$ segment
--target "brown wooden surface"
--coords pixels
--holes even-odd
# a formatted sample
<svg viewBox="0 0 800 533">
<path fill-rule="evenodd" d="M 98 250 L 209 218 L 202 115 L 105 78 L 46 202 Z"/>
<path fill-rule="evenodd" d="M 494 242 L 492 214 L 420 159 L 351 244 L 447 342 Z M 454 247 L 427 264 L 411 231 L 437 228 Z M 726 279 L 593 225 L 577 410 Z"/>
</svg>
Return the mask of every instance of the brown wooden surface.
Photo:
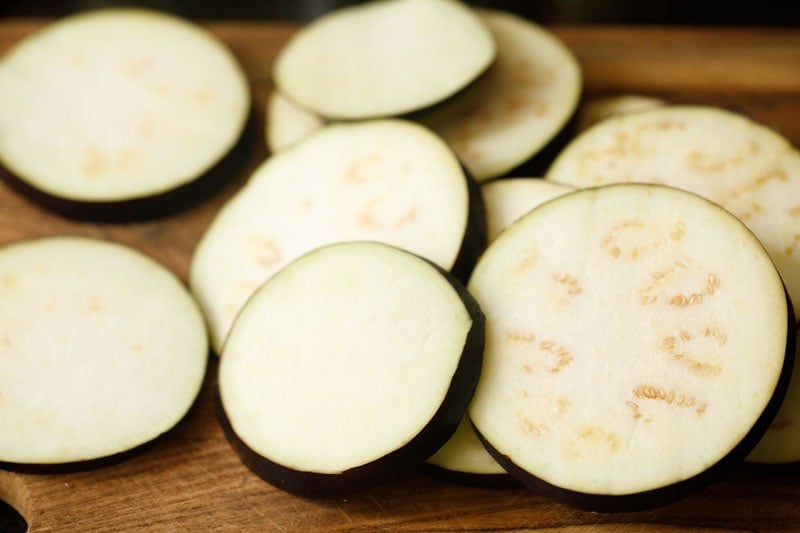
<svg viewBox="0 0 800 533">
<path fill-rule="evenodd" d="M 143 452 L 120 464 L 87 472 L 59 475 L 25 475 L 0 470 L 0 498 L 18 508 L 28 521 L 31 531 L 200 531 L 225 528 L 262 531 L 487 530 L 520 530 L 572 526 L 576 531 L 775 530 L 800 530 L 800 469 L 788 467 L 766 470 L 741 467 L 714 485 L 679 502 L 645 512 L 601 515 L 579 511 L 534 495 L 524 489 L 490 490 L 457 486 L 413 473 L 405 480 L 339 501 L 307 501 L 282 492 L 259 480 L 242 465 L 226 443 L 214 416 L 211 391 L 216 362 L 212 359 L 203 394 L 186 420 L 174 431 Z M 676 102 L 713 104 L 735 109 L 779 130 L 800 148 L 800 30 L 572 27 L 552 29 L 576 52 L 584 69 L 587 95 L 633 92 L 663 97 Z M 166 219 L 126 225 L 77 223 L 46 213 L 0 184 L 0 244 L 49 234 L 86 234 L 126 243 L 152 255 L 185 279 L 194 245 L 222 203 L 267 154 L 259 142 L 249 165 L 222 193 L 188 211 Z M 258 116 L 262 118 L 272 58 L 295 27 L 283 24 L 219 22 L 207 26 L 229 44 L 250 76 Z M 0 20 L 0 51 L 43 24 L 41 20 Z"/>
</svg>

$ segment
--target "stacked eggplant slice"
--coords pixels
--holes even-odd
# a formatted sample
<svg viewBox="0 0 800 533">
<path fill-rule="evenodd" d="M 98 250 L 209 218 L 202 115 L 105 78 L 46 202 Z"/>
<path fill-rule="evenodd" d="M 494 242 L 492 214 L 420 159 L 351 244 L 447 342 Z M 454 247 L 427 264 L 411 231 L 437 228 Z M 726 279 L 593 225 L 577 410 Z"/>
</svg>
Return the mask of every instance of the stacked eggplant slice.
<svg viewBox="0 0 800 533">
<path fill-rule="evenodd" d="M 419 466 L 428 472 L 457 482 L 489 486 L 522 485 L 575 506 L 600 511 L 629 510 L 665 504 L 708 484 L 750 453 L 770 426 L 785 395 L 794 358 L 794 313 L 783 284 L 795 289 L 768 250 L 790 246 L 744 225 L 768 199 L 746 196 L 763 183 L 778 186 L 790 170 L 744 166 L 734 190 L 741 198 L 740 220 L 721 207 L 666 180 L 654 184 L 601 186 L 579 181 L 606 155 L 638 153 L 652 177 L 657 168 L 674 175 L 674 162 L 641 144 L 638 134 L 620 133 L 613 124 L 674 108 L 647 94 L 609 97 L 580 109 L 581 73 L 573 54 L 549 32 L 512 14 L 441 1 L 389 0 L 335 11 L 302 28 L 277 55 L 265 133 L 272 156 L 212 224 L 193 260 L 192 286 L 206 312 L 223 366 L 244 377 L 220 380 L 220 415 L 230 442 L 250 468 L 272 484 L 306 496 L 342 495 L 374 484 L 411 465 L 401 444 L 359 460 L 322 465 L 315 462 L 340 451 L 310 446 L 304 458 L 277 450 L 285 430 L 295 441 L 285 449 L 300 450 L 299 442 L 324 442 L 326 434 L 306 433 L 315 400 L 297 407 L 272 398 L 253 408 L 234 398 L 256 395 L 258 375 L 271 374 L 275 359 L 305 387 L 331 374 L 326 357 L 341 357 L 325 326 L 306 328 L 299 348 L 288 341 L 270 349 L 283 304 L 259 295 L 282 291 L 297 261 L 309 263 L 319 247 L 346 255 L 369 240 L 400 247 L 457 274 L 487 316 L 482 371 L 470 407 L 449 440 Z M 665 151 L 723 173 L 749 156 L 790 167 L 793 159 L 762 130 L 745 136 L 750 153 L 717 155 L 707 131 L 731 132 L 727 126 L 704 125 L 698 110 L 700 135 L 662 144 Z M 447 200 L 435 200 L 442 172 L 417 173 L 450 151 L 466 172 L 453 174 Z M 425 215 L 424 202 L 399 184 L 412 184 L 454 232 L 446 245 Z M 472 42 L 450 52 L 450 63 L 427 77 L 421 72 L 439 57 L 439 47 L 468 35 Z M 292 312 L 336 304 L 293 289 Z M 577 144 L 597 131 L 608 131 L 599 148 L 571 157 L 573 135 Z M 377 34 L 406 35 L 430 54 L 413 62 L 409 41 L 373 43 Z M 372 342 L 367 320 L 352 321 L 349 301 L 340 318 L 348 331 L 364 329 L 362 342 Z M 665 117 L 647 130 L 683 132 L 692 128 Z M 601 171 L 612 182 L 629 180 L 622 166 L 610 161 Z M 453 250 L 471 249 L 469 268 L 453 270 Z M 319 374 L 310 372 L 300 349 L 318 352 Z M 417 142 L 383 141 L 390 130 L 413 134 Z M 397 237 L 418 224 L 420 242 Z M 430 31 L 446 13 L 452 26 L 446 31 Z M 785 216 L 779 225 L 783 234 L 800 233 Z M 255 333 L 235 335 L 245 317 Z M 337 286 L 330 298 L 361 301 L 361 296 L 342 297 Z M 355 410 L 343 406 L 336 411 L 348 419 Z M 442 80 L 461 79 L 442 91 Z M 375 445 L 386 428 L 376 425 Z M 464 195 L 481 182 L 480 194 Z M 457 224 L 444 220 L 457 212 Z M 346 445 L 354 453 L 363 443 Z M 475 228 L 489 233 L 475 238 Z"/>
<path fill-rule="evenodd" d="M 469 46 L 451 52 L 444 62 L 447 66 L 461 54 L 471 54 L 483 58 L 487 50 L 491 50 L 493 62 L 481 64 L 485 67 L 477 79 L 464 76 L 458 92 L 450 98 L 421 100 L 416 107 L 403 109 L 402 114 L 429 127 L 445 140 L 478 182 L 504 175 L 539 174 L 568 137 L 581 95 L 582 79 L 579 65 L 571 51 L 552 33 L 528 20 L 506 12 L 481 8 L 471 13 L 489 33 L 491 40 L 475 37 Z M 325 112 L 318 107 L 305 104 L 307 97 L 282 80 L 281 73 L 287 63 L 297 61 L 293 39 L 277 59 L 275 89 L 267 110 L 267 145 L 274 152 L 290 145 L 328 121 L 340 120 L 342 112 Z M 398 27 L 406 28 L 415 21 L 406 17 L 407 4 L 426 4 L 417 0 L 393 0 L 375 3 L 383 7 L 377 13 L 396 11 L 393 17 Z M 342 90 L 357 96 L 362 104 L 372 99 L 371 86 L 362 76 L 351 74 Z M 420 89 L 428 84 L 428 77 L 412 73 L 410 64 L 391 62 L 392 73 L 399 77 L 409 76 Z M 428 47 L 439 46 L 442 36 L 409 35 L 422 57 L 426 58 Z M 320 44 L 313 59 L 319 64 L 346 62 L 354 67 L 360 65 L 350 56 L 319 52 Z M 308 73 L 303 87 L 326 93 L 336 91 L 338 87 Z M 354 8 L 338 15 L 337 20 L 349 13 L 363 25 L 368 14 Z M 317 41 L 313 24 L 300 33 L 303 41 Z M 392 94 L 403 93 L 402 84 L 396 82 Z M 458 19 L 440 21 L 448 27 L 454 27 Z M 439 2 L 431 2 L 428 16 L 434 16 L 433 7 Z M 369 25 L 368 37 L 373 36 L 374 27 Z M 417 65 L 414 56 L 403 58 Z M 331 39 L 327 32 L 318 39 Z M 457 3 L 459 11 L 469 9 Z M 383 116 L 387 113 L 374 113 L 371 117 Z M 379 52 L 369 48 L 370 56 Z M 447 16 L 443 9 L 437 16 Z M 431 69 L 444 70 L 443 66 Z"/>
<path fill-rule="evenodd" d="M 578 60 L 554 34 L 516 15 L 449 0 L 378 0 L 332 11 L 298 30 L 276 55 L 266 109 L 267 157 L 222 205 L 192 251 L 187 290 L 163 268 L 122 245 L 75 237 L 56 237 L 6 245 L 0 254 L 0 464 L 7 468 L 68 467 L 123 456 L 175 426 L 197 396 L 210 348 L 220 358 L 215 393 L 218 419 L 233 450 L 254 473 L 280 489 L 308 498 L 345 497 L 418 469 L 464 484 L 520 487 L 592 511 L 624 511 L 664 505 L 712 483 L 738 462 L 777 463 L 800 462 L 800 390 L 795 371 L 796 309 L 800 302 L 800 153 L 778 133 L 738 114 L 710 107 L 673 105 L 650 95 L 614 95 L 579 106 L 583 85 Z M 246 140 L 250 102 L 246 81 L 229 50 L 203 31 L 173 16 L 116 8 L 66 18 L 23 40 L 0 61 L 0 158 L 10 184 L 63 215 L 97 221 L 135 219 L 167 213 L 220 183 L 217 171 Z"/>
</svg>

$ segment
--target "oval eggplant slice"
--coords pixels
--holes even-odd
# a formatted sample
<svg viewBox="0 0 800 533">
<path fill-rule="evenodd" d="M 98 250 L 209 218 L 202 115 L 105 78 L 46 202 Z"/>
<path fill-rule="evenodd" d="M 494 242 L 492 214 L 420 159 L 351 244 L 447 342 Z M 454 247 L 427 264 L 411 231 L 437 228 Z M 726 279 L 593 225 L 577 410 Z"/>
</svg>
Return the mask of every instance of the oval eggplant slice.
<svg viewBox="0 0 800 533">
<path fill-rule="evenodd" d="M 11 185 L 45 206 L 69 217 L 97 220 L 122 220 L 157 216 L 186 205 L 219 185 L 228 155 L 238 163 L 242 155 L 234 149 L 245 128 L 250 108 L 249 84 L 231 52 L 212 35 L 196 25 L 170 15 L 148 10 L 115 8 L 91 11 L 62 19 L 23 39 L 0 61 L 0 159 Z"/>
<path fill-rule="evenodd" d="M 413 252 L 464 278 L 485 245 L 485 224 L 479 192 L 448 147 L 433 133 L 414 123 L 393 119 L 328 126 L 294 147 L 273 156 L 257 169 L 243 189 L 224 206 L 198 244 L 190 268 L 190 286 L 200 302 L 211 328 L 212 344 L 218 353 L 237 312 L 258 286 L 290 261 L 321 245 L 350 240 L 369 240 L 385 242 Z"/>
<path fill-rule="evenodd" d="M 484 323 L 478 306 L 456 279 L 427 260 L 388 245 L 371 242 L 350 242 L 325 246 L 299 258 L 266 282 L 250 299 L 235 322 L 220 361 L 218 387 L 220 417 L 228 439 L 248 467 L 272 485 L 306 497 L 339 497 L 386 481 L 419 465 L 448 439 L 462 419 L 478 379 L 483 347 Z"/>
<path fill-rule="evenodd" d="M 475 432 L 469 419 L 465 417 L 447 443 L 426 461 L 420 468 L 431 475 L 445 480 L 459 484 L 489 488 L 510 488 L 520 486 L 492 456 L 486 449 Z"/>
<path fill-rule="evenodd" d="M 643 182 L 664 184 L 695 192 L 726 208 L 746 224 L 762 242 L 781 273 L 797 312 L 800 301 L 800 162 L 800 156 L 785 138 L 766 127 L 737 114 L 719 108 L 696 106 L 664 106 L 654 109 L 612 117 L 587 130 L 568 145 L 545 175 L 549 179 L 578 187 L 587 187 L 617 182 Z"/>
<path fill-rule="evenodd" d="M 486 314 L 486 347 L 481 378 L 468 413 L 478 432 L 500 464 L 524 485 L 574 506 L 595 511 L 622 511 L 664 505 L 716 479 L 750 452 L 773 418 L 785 393 L 793 362 L 794 318 L 780 276 L 761 244 L 741 222 L 718 206 L 692 193 L 658 185 L 620 184 L 573 192 L 541 205 L 507 228 L 488 248 L 474 270 L 468 287 Z"/>
<path fill-rule="evenodd" d="M 489 181 L 481 184 L 481 190 L 487 222 L 487 238 L 490 243 L 501 231 L 532 209 L 545 202 L 574 190 L 574 187 L 539 178 L 503 178 Z"/>
<path fill-rule="evenodd" d="M 313 21 L 299 30 L 279 52 L 274 64 L 273 81 L 280 91 L 302 106 L 327 118 L 355 120 L 400 115 L 431 106 L 453 95 L 468 85 L 486 70 L 495 57 L 495 44 L 490 32 L 470 7 L 455 0 L 382 0 L 337 9 Z"/>
<path fill-rule="evenodd" d="M 299 106 L 276 90 L 272 90 L 268 99 L 266 113 L 266 123 L 265 136 L 267 147 L 272 154 L 290 147 L 323 127 L 326 123 L 321 117 Z"/>
<path fill-rule="evenodd" d="M 122 245 L 81 237 L 51 237 L 5 245 L 0 253 L 0 461 L 4 468 L 47 471 L 90 467 L 127 454 L 174 427 L 186 414 L 201 389 L 209 353 L 205 324 L 196 303 L 177 277 L 152 259 Z"/>
<path fill-rule="evenodd" d="M 538 154 L 554 150 L 546 148 L 565 128 L 578 107 L 582 86 L 580 67 L 573 53 L 551 32 L 525 19 L 512 14 L 493 10 L 480 10 L 479 14 L 491 30 L 497 43 L 497 57 L 488 71 L 471 86 L 451 100 L 416 118 L 442 136 L 459 156 L 475 179 L 481 181 L 509 173 Z M 530 163 L 543 171 L 546 165 Z"/>
</svg>

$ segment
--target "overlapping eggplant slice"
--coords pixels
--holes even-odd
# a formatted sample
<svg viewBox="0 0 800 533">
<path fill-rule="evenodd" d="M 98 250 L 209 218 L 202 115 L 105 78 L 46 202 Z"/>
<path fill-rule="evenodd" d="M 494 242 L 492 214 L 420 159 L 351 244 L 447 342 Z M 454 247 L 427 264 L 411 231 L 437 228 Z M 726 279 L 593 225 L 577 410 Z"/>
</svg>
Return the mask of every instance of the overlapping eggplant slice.
<svg viewBox="0 0 800 533">
<path fill-rule="evenodd" d="M 219 413 L 226 435 L 244 463 L 263 479 L 284 490 L 307 497 L 339 497 L 389 481 L 419 465 L 450 437 L 465 414 L 480 372 L 484 335 L 484 319 L 475 301 L 452 275 L 418 256 L 385 244 L 370 242 L 346 242 L 318 248 L 292 262 L 261 286 L 240 312 L 227 340 L 218 370 Z"/>
<path fill-rule="evenodd" d="M 481 185 L 481 190 L 487 222 L 487 236 L 490 243 L 504 229 L 532 209 L 549 200 L 575 190 L 574 187 L 539 178 L 513 177 L 497 179 L 486 182 Z"/>
<path fill-rule="evenodd" d="M 410 114 L 405 117 L 428 126 L 445 139 L 477 181 L 510 174 L 541 174 L 572 133 L 570 125 L 578 107 L 582 88 L 580 67 L 573 53 L 550 31 L 524 18 L 498 10 L 480 9 L 475 12 L 491 32 L 497 47 L 496 56 L 488 70 L 458 93 L 430 109 Z M 273 152 L 289 145 L 320 127 L 326 121 L 321 115 L 285 94 L 279 85 L 271 97 L 267 112 L 267 144 Z M 309 82 L 322 91 L 323 82 L 309 73 Z"/>
<path fill-rule="evenodd" d="M 526 19 L 503 11 L 483 9 L 478 11 L 497 41 L 497 58 L 485 74 L 461 94 L 425 114 L 419 114 L 416 119 L 432 128 L 448 142 L 475 178 L 480 181 L 503 175 L 540 175 L 571 134 L 568 124 L 578 108 L 582 87 L 581 68 L 573 53 L 550 31 Z"/>
<path fill-rule="evenodd" d="M 200 302 L 211 328 L 212 345 L 219 352 L 230 327 L 243 304 L 264 281 L 295 258 L 322 245 L 351 240 L 371 240 L 383 242 L 414 252 L 465 279 L 485 245 L 485 220 L 479 191 L 445 143 L 426 128 L 408 121 L 389 119 L 329 125 L 290 149 L 276 154 L 259 167 L 243 188 L 222 208 L 198 244 L 190 268 L 190 286 Z"/>
<path fill-rule="evenodd" d="M 477 265 L 467 286 L 487 316 L 486 345 L 482 375 L 468 413 L 494 458 L 518 480 L 538 492 L 582 508 L 598 511 L 622 511 L 663 505 L 710 483 L 749 453 L 767 429 L 784 397 L 794 358 L 794 315 L 780 276 L 760 242 L 736 217 L 696 194 L 660 185 L 618 184 L 572 192 L 549 201 L 524 216 L 495 238 Z"/>
<path fill-rule="evenodd" d="M 626 181 L 660 183 L 696 192 L 726 208 L 747 225 L 764 245 L 778 269 L 786 285 L 796 313 L 800 300 L 800 256 L 797 249 L 800 242 L 800 152 L 774 130 L 736 113 L 719 108 L 702 106 L 665 106 L 659 108 L 616 117 L 600 122 L 572 141 L 547 172 L 548 178 L 581 187 Z M 795 437 L 794 421 L 800 414 L 793 399 L 784 407 L 777 424 L 764 436 L 765 442 L 750 459 L 755 462 L 774 463 L 800 461 L 800 442 Z M 788 395 L 793 398 L 798 394 L 794 392 Z"/>
<path fill-rule="evenodd" d="M 60 19 L 18 42 L 0 61 L 0 162 L 4 168 L 3 177 L 14 187 L 37 202 L 61 214 L 77 219 L 121 221 L 159 216 L 187 206 L 219 188 L 237 170 L 247 151 L 246 128 L 250 113 L 249 82 L 230 51 L 207 31 L 178 17 L 146 9 L 110 8 L 89 11 Z"/>
</svg>

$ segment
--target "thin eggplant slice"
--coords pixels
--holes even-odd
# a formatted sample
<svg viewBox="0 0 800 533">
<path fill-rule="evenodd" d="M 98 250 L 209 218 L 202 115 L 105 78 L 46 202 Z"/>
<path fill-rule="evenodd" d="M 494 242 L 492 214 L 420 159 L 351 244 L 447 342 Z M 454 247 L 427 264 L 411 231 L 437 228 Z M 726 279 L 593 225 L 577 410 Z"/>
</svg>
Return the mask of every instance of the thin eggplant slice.
<svg viewBox="0 0 800 533">
<path fill-rule="evenodd" d="M 477 304 L 455 278 L 423 258 L 388 245 L 372 242 L 348 242 L 321 247 L 292 262 L 263 285 L 248 302 L 234 324 L 220 361 L 218 381 L 219 413 L 225 433 L 245 464 L 265 480 L 287 491 L 307 497 L 340 497 L 387 481 L 418 466 L 451 436 L 463 416 L 477 383 L 483 348 L 484 322 Z"/>
<path fill-rule="evenodd" d="M 281 92 L 302 106 L 327 118 L 355 120 L 403 115 L 439 103 L 466 87 L 488 68 L 495 56 L 496 48 L 491 33 L 469 6 L 454 0 L 381 0 L 340 8 L 323 15 L 300 29 L 279 52 L 273 68 L 273 81 Z"/>
<path fill-rule="evenodd" d="M 426 128 L 410 122 L 391 119 L 328 126 L 292 148 L 274 155 L 258 168 L 245 186 L 222 209 L 203 236 L 193 256 L 189 275 L 191 288 L 198 299 L 210 325 L 213 347 L 219 352 L 234 318 L 250 295 L 268 278 L 295 258 L 322 245 L 351 240 L 374 240 L 401 247 L 424 257 L 464 279 L 485 245 L 485 224 L 479 192 L 445 143 Z"/>
<path fill-rule="evenodd" d="M 497 43 L 497 58 L 487 72 L 461 94 L 415 119 L 429 126 L 448 142 L 474 177 L 479 181 L 507 174 L 541 152 L 563 132 L 578 107 L 582 86 L 582 77 L 579 64 L 573 53 L 551 32 L 525 19 L 506 12 L 485 9 L 477 11 L 491 30 Z"/>
<path fill-rule="evenodd" d="M 487 238 L 490 243 L 501 231 L 532 209 L 549 200 L 575 190 L 574 187 L 539 178 L 512 177 L 496 179 L 481 184 L 481 190 L 487 222 Z"/>
<path fill-rule="evenodd" d="M 7 468 L 27 470 L 60 470 L 97 464 L 141 447 L 175 426 L 189 410 L 202 386 L 209 353 L 206 331 L 199 308 L 178 278 L 155 261 L 122 245 L 81 237 L 50 237 L 6 245 L 0 249 L 0 449 L 0 464 Z"/>
<path fill-rule="evenodd" d="M 781 278 L 761 244 L 743 224 L 724 209 L 695 194 L 661 185 L 619 184 L 572 192 L 545 203 L 522 217 L 493 241 L 475 268 L 468 287 L 486 314 L 486 347 L 481 378 L 469 411 L 470 420 L 498 462 L 522 483 L 543 494 L 581 508 L 597 511 L 621 511 L 660 506 L 685 496 L 717 479 L 752 450 L 771 422 L 786 391 L 794 355 L 794 318 Z"/>
<path fill-rule="evenodd" d="M 0 60 L 0 162 L 10 183 L 36 201 L 67 216 L 84 219 L 119 220 L 152 217 L 183 206 L 182 197 L 200 198 L 200 189 L 214 189 L 223 174 L 204 179 L 232 154 L 246 127 L 250 111 L 249 84 L 231 52 L 219 40 L 200 27 L 172 15 L 143 9 L 112 8 L 89 11 L 56 21 L 20 41 Z"/>
</svg>

